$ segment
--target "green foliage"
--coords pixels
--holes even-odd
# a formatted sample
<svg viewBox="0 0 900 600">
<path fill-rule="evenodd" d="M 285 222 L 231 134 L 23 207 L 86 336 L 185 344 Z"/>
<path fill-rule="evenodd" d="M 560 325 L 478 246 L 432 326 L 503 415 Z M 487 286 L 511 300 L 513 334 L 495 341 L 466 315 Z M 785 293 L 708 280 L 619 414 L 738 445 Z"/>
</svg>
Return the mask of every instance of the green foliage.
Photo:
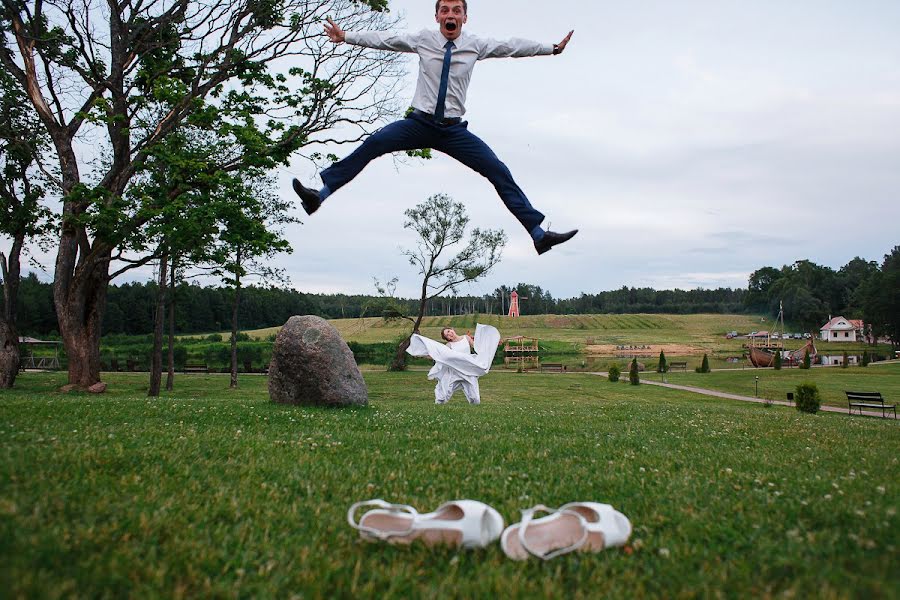
<svg viewBox="0 0 900 600">
<path fill-rule="evenodd" d="M 776 351 L 774 359 L 774 365 L 773 365 L 775 370 L 781 370 L 783 365 L 782 366 L 783 360 L 781 351 Z"/>
<path fill-rule="evenodd" d="M 862 355 L 861 362 L 861 366 L 864 367 L 868 367 L 869 363 L 871 362 L 871 358 L 867 350 L 865 350 Z"/>
<path fill-rule="evenodd" d="M 640 381 L 639 370 L 637 359 L 633 358 L 630 368 L 629 373 L 629 381 L 631 385 L 639 385 Z"/>
<path fill-rule="evenodd" d="M 807 370 L 811 368 L 811 358 L 810 353 L 808 347 L 804 353 L 804 357 L 802 362 L 799 368 Z"/>
<path fill-rule="evenodd" d="M 817 386 L 813 383 L 802 383 L 796 387 L 795 394 L 795 405 L 798 411 L 815 414 L 819 410 L 821 403 L 821 397 Z"/>
<path fill-rule="evenodd" d="M 695 368 L 696 373 L 710 373 L 710 368 L 708 356 L 705 352 L 700 366 Z"/>
<path fill-rule="evenodd" d="M 659 359 L 658 361 L 657 372 L 662 373 L 666 373 L 668 369 L 666 358 L 663 350 L 660 350 Z"/>
<path fill-rule="evenodd" d="M 880 270 L 873 271 L 861 285 L 856 296 L 863 309 L 864 318 L 873 335 L 876 339 L 885 336 L 890 338 L 895 345 L 900 344 L 900 246 L 896 246 L 889 255 L 885 255 Z"/>
<path fill-rule="evenodd" d="M 621 373 L 620 367 L 616 364 L 610 364 L 608 370 L 608 380 L 615 383 L 619 381 Z"/>
<path fill-rule="evenodd" d="M 843 352 L 841 368 L 845 369 L 850 367 L 849 366 L 849 362 L 850 362 L 848 353 L 845 351 Z"/>
</svg>

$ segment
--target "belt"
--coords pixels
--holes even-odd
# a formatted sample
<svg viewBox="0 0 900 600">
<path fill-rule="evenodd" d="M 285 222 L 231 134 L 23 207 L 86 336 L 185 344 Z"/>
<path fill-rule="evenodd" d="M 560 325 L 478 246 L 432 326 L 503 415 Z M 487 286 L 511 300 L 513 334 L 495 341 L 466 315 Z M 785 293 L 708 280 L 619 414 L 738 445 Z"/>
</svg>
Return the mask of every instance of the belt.
<svg viewBox="0 0 900 600">
<path fill-rule="evenodd" d="M 459 123 L 462 121 L 461 117 L 444 118 L 440 120 L 435 119 L 434 115 L 418 109 L 412 109 L 412 114 L 422 117 L 437 124 L 445 126 L 454 125 Z"/>
</svg>

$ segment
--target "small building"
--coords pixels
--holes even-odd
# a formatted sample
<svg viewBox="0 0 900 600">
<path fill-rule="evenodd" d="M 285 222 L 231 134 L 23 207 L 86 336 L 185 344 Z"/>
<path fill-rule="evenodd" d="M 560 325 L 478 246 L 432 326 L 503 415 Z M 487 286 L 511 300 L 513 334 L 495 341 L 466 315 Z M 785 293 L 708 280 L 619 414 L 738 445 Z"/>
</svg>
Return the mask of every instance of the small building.
<svg viewBox="0 0 900 600">
<path fill-rule="evenodd" d="M 820 336 L 822 340 L 827 342 L 832 341 L 850 342 L 865 341 L 865 323 L 861 320 L 846 319 L 842 316 L 838 316 L 830 319 L 820 330 Z"/>
</svg>

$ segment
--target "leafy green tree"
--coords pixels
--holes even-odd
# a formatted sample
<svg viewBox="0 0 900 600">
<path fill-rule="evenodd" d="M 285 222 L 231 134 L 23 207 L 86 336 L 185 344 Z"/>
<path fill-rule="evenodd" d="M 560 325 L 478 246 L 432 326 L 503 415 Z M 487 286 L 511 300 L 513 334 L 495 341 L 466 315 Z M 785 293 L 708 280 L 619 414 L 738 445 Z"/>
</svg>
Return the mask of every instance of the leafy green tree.
<svg viewBox="0 0 900 600">
<path fill-rule="evenodd" d="M 54 302 L 69 363 L 69 383 L 87 386 L 99 381 L 99 342 L 109 282 L 116 272 L 112 264 L 140 250 L 147 241 L 145 229 L 168 199 L 127 193 L 146 162 L 184 122 L 201 128 L 206 120 L 226 123 L 214 133 L 244 148 L 238 162 L 268 167 L 286 163 L 292 153 L 316 140 L 352 141 L 364 136 L 371 127 L 396 111 L 394 92 L 402 71 L 397 55 L 327 43 L 320 26 L 326 14 L 351 25 L 354 30 L 385 29 L 394 21 L 385 15 L 386 0 L 343 0 L 263 2 L 252 0 L 206 4 L 191 0 L 171 2 L 108 3 L 102 10 L 65 3 L 3 0 L 1 17 L 5 46 L 0 62 L 25 91 L 52 143 L 52 152 L 58 165 L 62 220 L 54 276 Z M 82 161 L 77 146 L 79 139 L 91 139 L 97 156 Z M 152 252 L 127 265 L 136 268 L 155 259 Z M 279 72 L 288 57 L 297 66 Z"/>
<path fill-rule="evenodd" d="M 867 350 L 864 350 L 861 359 L 861 366 L 864 367 L 868 367 L 871 361 L 871 358 Z"/>
<path fill-rule="evenodd" d="M 809 349 L 807 348 L 804 352 L 804 357 L 800 368 L 807 370 L 811 368 L 811 358 Z"/>
<path fill-rule="evenodd" d="M 708 355 L 704 353 L 702 361 L 700 366 L 695 369 L 697 373 L 710 373 L 710 369 Z"/>
<path fill-rule="evenodd" d="M 842 360 L 841 368 L 845 369 L 849 367 L 849 357 L 848 352 L 844 351 L 843 353 Z"/>
<path fill-rule="evenodd" d="M 769 307 L 771 298 L 770 293 L 770 289 L 774 283 L 782 277 L 783 273 L 777 269 L 772 267 L 764 267 L 752 273 L 749 279 L 748 292 L 744 299 L 745 304 L 747 308 L 753 311 L 767 311 Z"/>
<path fill-rule="evenodd" d="M 776 351 L 775 353 L 774 364 L 773 366 L 775 370 L 781 370 L 783 361 L 781 352 L 780 351 Z"/>
<path fill-rule="evenodd" d="M 42 203 L 45 193 L 39 174 L 42 153 L 48 148 L 48 138 L 36 114 L 28 103 L 24 90 L 8 72 L 0 69 L 0 175 L 0 237 L 10 237 L 11 243 L 8 257 L 0 252 L 0 274 L 3 286 L 3 310 L 0 314 L 0 388 L 12 388 L 17 377 L 20 358 L 18 338 L 18 309 L 21 272 L 21 258 L 26 240 L 44 235 L 52 224 L 49 211 Z"/>
<path fill-rule="evenodd" d="M 862 306 L 857 292 L 863 284 L 867 280 L 880 270 L 877 261 L 867 261 L 857 256 L 838 271 L 836 284 L 838 288 L 841 302 L 839 306 L 834 307 L 833 314 L 842 314 L 851 317 L 862 313 Z"/>
<path fill-rule="evenodd" d="M 660 350 L 659 358 L 659 362 L 657 370 L 660 373 L 666 373 L 668 369 L 665 355 L 663 350 Z"/>
<path fill-rule="evenodd" d="M 608 369 L 608 378 L 610 382 L 618 382 L 620 378 L 621 372 L 620 367 L 616 364 L 611 364 Z"/>
<path fill-rule="evenodd" d="M 629 371 L 629 381 L 631 385 L 640 385 L 639 367 L 636 358 L 633 358 Z"/>
<path fill-rule="evenodd" d="M 503 230 L 482 230 L 476 227 L 466 240 L 466 231 L 469 221 L 464 205 L 443 194 L 437 194 L 405 212 L 404 228 L 412 230 L 418 237 L 416 248 L 403 250 L 411 265 L 417 268 L 422 277 L 421 290 L 415 316 L 409 319 L 412 323 L 412 331 L 399 345 L 394 359 L 390 366 L 390 370 L 404 370 L 406 366 L 406 350 L 409 346 L 411 335 L 418 332 L 424 315 L 427 302 L 447 292 L 454 292 L 462 285 L 479 280 L 486 275 L 500 262 L 507 237 Z M 462 244 L 461 249 L 445 262 L 441 262 L 443 253 Z"/>
<path fill-rule="evenodd" d="M 885 336 L 890 338 L 895 349 L 900 345 L 900 246 L 895 246 L 891 253 L 885 256 L 880 271 L 871 274 L 869 278 L 860 286 L 858 297 L 863 308 L 864 319 L 871 328 L 873 336 L 877 339 Z"/>
</svg>

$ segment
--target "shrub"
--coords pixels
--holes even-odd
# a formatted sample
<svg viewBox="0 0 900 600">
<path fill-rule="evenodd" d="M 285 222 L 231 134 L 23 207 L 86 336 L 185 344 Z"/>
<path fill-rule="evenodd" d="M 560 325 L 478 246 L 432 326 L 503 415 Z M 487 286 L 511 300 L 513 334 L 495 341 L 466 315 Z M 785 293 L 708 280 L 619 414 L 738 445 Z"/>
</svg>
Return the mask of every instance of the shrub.
<svg viewBox="0 0 900 600">
<path fill-rule="evenodd" d="M 620 378 L 621 371 L 619 366 L 615 364 L 610 364 L 608 371 L 608 378 L 610 382 L 618 382 Z"/>
<path fill-rule="evenodd" d="M 817 386 L 813 383 L 802 383 L 796 387 L 795 396 L 795 407 L 800 411 L 815 414 L 819 409 L 821 402 L 821 397 Z"/>
<path fill-rule="evenodd" d="M 698 373 L 709 373 L 710 371 L 708 355 L 704 353 L 701 365 L 694 370 Z"/>
<path fill-rule="evenodd" d="M 630 369 L 629 374 L 629 382 L 633 385 L 639 385 L 640 381 L 638 367 L 637 359 L 633 358 Z"/>
<path fill-rule="evenodd" d="M 662 373 L 667 373 L 667 365 L 666 358 L 662 349 L 661 351 L 660 349 L 659 362 L 657 369 L 657 372 Z"/>
<path fill-rule="evenodd" d="M 841 368 L 845 369 L 849 367 L 849 358 L 848 354 L 845 350 L 843 353 Z"/>
<path fill-rule="evenodd" d="M 803 361 L 800 368 L 809 370 L 811 366 L 811 360 L 810 355 L 808 347 L 804 353 Z"/>
<path fill-rule="evenodd" d="M 216 333 L 206 336 L 205 340 L 211 342 L 222 342 L 223 338 L 221 334 Z"/>
<path fill-rule="evenodd" d="M 866 368 L 869 364 L 871 360 L 870 355 L 869 355 L 867 350 L 863 352 L 861 362 L 861 366 Z"/>
<path fill-rule="evenodd" d="M 779 351 L 775 353 L 774 365 L 774 369 L 777 370 L 781 370 L 782 366 L 782 355 L 780 351 Z"/>
</svg>

